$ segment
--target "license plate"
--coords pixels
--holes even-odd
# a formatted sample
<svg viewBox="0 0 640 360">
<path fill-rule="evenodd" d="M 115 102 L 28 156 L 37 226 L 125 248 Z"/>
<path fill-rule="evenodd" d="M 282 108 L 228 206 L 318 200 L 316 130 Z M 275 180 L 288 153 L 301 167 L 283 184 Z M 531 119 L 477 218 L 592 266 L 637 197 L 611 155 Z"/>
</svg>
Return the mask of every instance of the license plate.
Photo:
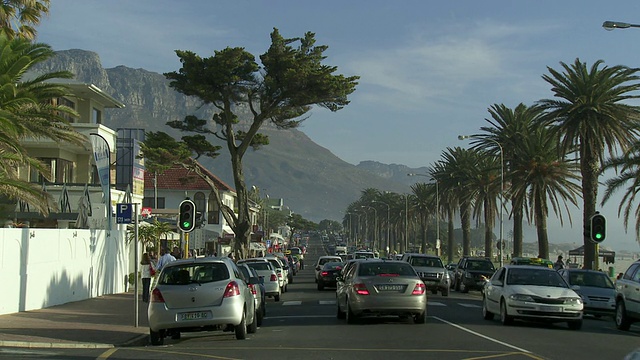
<svg viewBox="0 0 640 360">
<path fill-rule="evenodd" d="M 562 312 L 563 309 L 561 307 L 549 306 L 542 305 L 541 307 L 540 305 L 540 309 L 541 311 L 550 312 Z"/>
<path fill-rule="evenodd" d="M 380 284 L 382 285 L 378 285 L 377 288 L 380 291 L 403 291 L 404 289 L 404 285 L 392 284 Z"/>
<path fill-rule="evenodd" d="M 181 316 L 181 320 L 192 320 L 205 319 L 209 316 L 207 312 L 190 312 L 188 313 L 182 313 Z"/>
</svg>

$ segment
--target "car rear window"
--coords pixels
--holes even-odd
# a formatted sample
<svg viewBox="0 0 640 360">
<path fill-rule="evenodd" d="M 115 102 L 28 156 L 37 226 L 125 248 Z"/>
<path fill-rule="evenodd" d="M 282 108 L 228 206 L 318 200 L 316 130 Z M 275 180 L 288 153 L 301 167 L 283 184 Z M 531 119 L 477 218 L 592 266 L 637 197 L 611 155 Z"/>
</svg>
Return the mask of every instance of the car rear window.
<svg viewBox="0 0 640 360">
<path fill-rule="evenodd" d="M 490 261 L 476 260 L 470 260 L 467 265 L 467 269 L 471 270 L 488 271 L 494 271 L 495 267 L 493 265 Z"/>
<path fill-rule="evenodd" d="M 412 266 L 407 263 L 376 263 L 362 262 L 358 270 L 358 276 L 417 276 Z"/>
<path fill-rule="evenodd" d="M 169 285 L 185 285 L 193 283 L 204 283 L 228 280 L 230 277 L 227 267 L 224 263 L 208 263 L 206 264 L 185 264 L 177 266 L 173 266 L 168 268 L 163 271 L 161 276 L 158 281 L 158 284 Z"/>
<path fill-rule="evenodd" d="M 323 265 L 329 262 L 335 262 L 336 260 L 340 261 L 342 259 L 339 257 L 335 258 L 323 258 L 319 259 L 319 265 Z"/>
<path fill-rule="evenodd" d="M 344 263 L 340 262 L 327 262 L 329 263 L 325 263 L 323 267 L 324 270 L 332 270 L 336 269 L 339 270 L 343 268 Z"/>
<path fill-rule="evenodd" d="M 252 263 L 247 263 L 247 265 L 256 270 L 271 270 L 273 269 L 270 263 L 268 262 L 250 262 Z"/>
</svg>

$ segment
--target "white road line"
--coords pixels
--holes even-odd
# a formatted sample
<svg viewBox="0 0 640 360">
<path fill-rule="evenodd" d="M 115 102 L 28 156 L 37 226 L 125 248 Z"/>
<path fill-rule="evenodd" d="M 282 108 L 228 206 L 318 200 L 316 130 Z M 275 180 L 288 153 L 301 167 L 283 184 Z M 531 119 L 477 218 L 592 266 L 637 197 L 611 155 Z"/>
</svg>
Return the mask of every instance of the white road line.
<svg viewBox="0 0 640 360">
<path fill-rule="evenodd" d="M 265 321 L 267 319 L 296 319 L 301 318 L 299 319 L 310 318 L 336 318 L 336 315 L 301 315 L 299 316 L 268 316 L 264 317 Z"/>
<path fill-rule="evenodd" d="M 322 305 L 334 305 L 336 304 L 336 300 L 319 300 L 319 304 Z"/>
<path fill-rule="evenodd" d="M 470 308 L 481 308 L 481 306 L 476 304 L 463 303 L 459 303 L 457 304 L 463 307 Z"/>
<path fill-rule="evenodd" d="M 302 303 L 302 301 L 286 301 L 282 303 L 282 306 L 292 306 L 301 305 Z"/>
<path fill-rule="evenodd" d="M 448 306 L 444 303 L 438 302 L 428 302 L 427 305 L 430 306 Z"/>
<path fill-rule="evenodd" d="M 479 333 L 459 325 L 434 316 L 433 318 L 447 324 L 466 332 L 490 341 L 516 350 L 524 353 L 533 354 L 532 352 L 504 342 L 498 340 Z"/>
</svg>

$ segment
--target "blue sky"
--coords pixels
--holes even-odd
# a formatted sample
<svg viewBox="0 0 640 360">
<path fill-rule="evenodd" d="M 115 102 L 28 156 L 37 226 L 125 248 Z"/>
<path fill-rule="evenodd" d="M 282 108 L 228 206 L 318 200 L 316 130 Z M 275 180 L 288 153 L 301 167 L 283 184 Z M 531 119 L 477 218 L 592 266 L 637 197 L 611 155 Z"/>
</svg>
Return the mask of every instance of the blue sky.
<svg viewBox="0 0 640 360">
<path fill-rule="evenodd" d="M 179 70 L 180 66 L 175 50 L 191 50 L 205 58 L 228 46 L 240 46 L 258 56 L 266 51 L 270 43 L 269 34 L 275 26 L 285 38 L 301 36 L 308 31 L 316 33 L 317 44 L 329 45 L 327 64 L 336 65 L 342 74 L 361 76 L 360 84 L 347 107 L 336 113 L 317 108 L 300 128 L 315 142 L 352 164 L 367 160 L 408 165 L 412 167 L 428 166 L 438 160 L 447 147 L 469 146 L 456 138 L 460 134 L 472 134 L 485 125 L 489 106 L 502 103 L 510 107 L 552 97 L 550 86 L 541 79 L 549 67 L 560 70 L 560 62 L 571 63 L 577 58 L 590 64 L 601 58 L 607 65 L 639 66 L 640 29 L 605 31 L 601 25 L 606 19 L 640 24 L 640 8 L 638 1 L 445 1 L 381 1 L 377 0 L 347 1 L 258 1 L 246 0 L 224 1 L 194 0 L 190 1 L 142 0 L 52 0 L 50 16 L 42 20 L 37 40 L 51 45 L 55 50 L 82 49 L 98 53 L 105 69 L 121 65 L 160 73 Z M 625 234 L 615 200 L 600 210 L 609 220 L 609 233 L 605 245 L 615 248 L 639 249 L 632 229 Z M 551 242 L 581 244 L 581 211 L 577 207 L 572 214 L 574 225 L 561 227 L 552 220 L 549 225 Z M 535 241 L 535 234 L 529 231 L 527 241 Z"/>
</svg>

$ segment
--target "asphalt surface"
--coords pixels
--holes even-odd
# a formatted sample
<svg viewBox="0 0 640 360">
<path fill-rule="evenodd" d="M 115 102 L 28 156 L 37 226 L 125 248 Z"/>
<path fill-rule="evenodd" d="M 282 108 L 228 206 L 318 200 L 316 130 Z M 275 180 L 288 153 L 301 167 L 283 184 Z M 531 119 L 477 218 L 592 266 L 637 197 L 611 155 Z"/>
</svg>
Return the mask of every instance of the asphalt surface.
<svg viewBox="0 0 640 360">
<path fill-rule="evenodd" d="M 4 315 L 0 315 L 0 347 L 45 348 L 109 348 L 127 346 L 139 346 L 148 343 L 147 304 L 139 300 L 138 309 L 138 324 L 136 328 L 134 293 L 130 292 L 120 294 L 108 295 L 86 300 L 64 304 L 39 310 L 21 312 Z"/>
</svg>

